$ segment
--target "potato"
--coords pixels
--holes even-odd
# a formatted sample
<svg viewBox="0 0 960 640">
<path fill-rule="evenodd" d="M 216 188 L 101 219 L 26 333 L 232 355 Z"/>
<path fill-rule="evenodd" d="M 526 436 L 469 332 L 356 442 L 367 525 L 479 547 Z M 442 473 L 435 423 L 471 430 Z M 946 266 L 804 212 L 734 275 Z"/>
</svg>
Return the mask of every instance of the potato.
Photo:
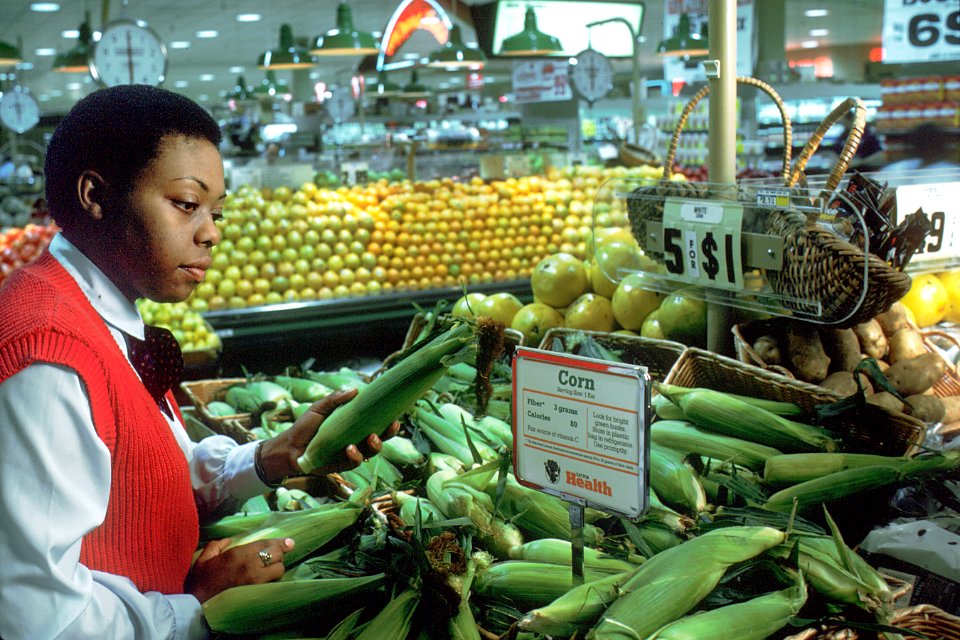
<svg viewBox="0 0 960 640">
<path fill-rule="evenodd" d="M 877 319 L 872 319 L 868 321 L 854 326 L 853 330 L 859 341 L 861 351 L 870 357 L 879 360 L 885 357 L 888 351 L 888 342 Z"/>
<path fill-rule="evenodd" d="M 861 353 L 859 341 L 852 329 L 820 329 L 821 341 L 826 354 L 830 359 L 830 371 L 835 372 L 841 371 L 852 372 L 861 361 Z"/>
<path fill-rule="evenodd" d="M 824 351 L 818 331 L 815 326 L 798 322 L 790 322 L 787 328 L 788 356 L 789 366 L 798 379 L 816 384 L 824 380 L 828 375 L 830 360 Z"/>
<path fill-rule="evenodd" d="M 908 328 L 912 326 L 909 320 L 905 306 L 899 302 L 895 302 L 887 312 L 877 315 L 875 318 L 879 324 L 885 336 L 890 337 L 898 330 L 904 328 Z"/>
<path fill-rule="evenodd" d="M 923 336 L 920 331 L 911 327 L 898 329 L 888 340 L 889 344 L 889 351 L 887 359 L 890 364 L 905 360 L 921 355 L 928 352 L 924 342 Z"/>
<path fill-rule="evenodd" d="M 935 396 L 919 395 L 911 395 L 906 398 L 906 404 L 905 409 L 910 415 L 928 423 L 937 423 L 943 421 L 945 414 L 945 409 L 944 404 L 941 399 Z"/>
<path fill-rule="evenodd" d="M 853 372 L 838 371 L 829 375 L 819 386 L 829 389 L 838 393 L 845 397 L 853 395 L 858 391 Z M 873 393 L 873 389 L 868 378 L 862 374 L 858 374 L 865 395 L 869 396 Z"/>
<path fill-rule="evenodd" d="M 867 403 L 875 405 L 894 411 L 902 411 L 905 405 L 895 396 L 889 392 L 883 391 L 869 396 L 866 400 Z"/>
<path fill-rule="evenodd" d="M 940 398 L 944 408 L 944 416 L 942 420 L 943 424 L 948 424 L 960 422 L 960 396 L 948 396 Z"/>
<path fill-rule="evenodd" d="M 935 353 L 931 352 L 892 364 L 885 373 L 888 380 L 903 396 L 921 394 L 935 384 L 944 375 L 946 368 L 946 363 L 942 357 Z"/>
<path fill-rule="evenodd" d="M 753 343 L 752 347 L 757 354 L 763 361 L 766 365 L 778 365 L 782 364 L 782 359 L 779 345 L 777 340 L 774 336 L 768 335 L 764 335 L 757 338 Z"/>
</svg>

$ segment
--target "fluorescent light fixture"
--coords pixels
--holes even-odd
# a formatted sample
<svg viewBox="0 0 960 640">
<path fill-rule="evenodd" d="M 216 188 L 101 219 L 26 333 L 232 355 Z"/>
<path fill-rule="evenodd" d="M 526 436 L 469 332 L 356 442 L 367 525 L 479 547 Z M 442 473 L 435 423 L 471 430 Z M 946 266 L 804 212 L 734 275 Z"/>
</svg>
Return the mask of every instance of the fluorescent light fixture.
<svg viewBox="0 0 960 640">
<path fill-rule="evenodd" d="M 829 33 L 829 29 L 823 28 L 819 29 L 813 29 L 808 32 L 811 37 L 826 37 Z"/>
<path fill-rule="evenodd" d="M 809 9 L 804 12 L 805 17 L 825 17 L 829 13 L 827 9 Z"/>
<path fill-rule="evenodd" d="M 811 49 L 819 47 L 819 42 L 816 40 L 807 40 L 802 42 L 801 43 L 801 47 L 805 49 Z"/>
<path fill-rule="evenodd" d="M 66 89 L 73 91 L 79 90 L 83 87 L 82 86 L 79 82 L 74 82 L 66 84 Z"/>
<path fill-rule="evenodd" d="M 244 66 L 232 66 L 227 70 L 231 73 L 242 73 L 246 70 Z"/>
<path fill-rule="evenodd" d="M 215 79 L 215 75 L 213 74 L 206 73 L 204 74 L 200 74 L 198 77 L 200 81 L 207 82 L 213 81 Z"/>
<path fill-rule="evenodd" d="M 209 95 L 207 94 L 202 94 L 198 95 L 198 100 L 201 101 L 205 101 L 209 100 Z"/>
<path fill-rule="evenodd" d="M 199 38 L 209 39 L 218 37 L 219 33 L 217 30 L 200 30 L 196 32 L 196 37 Z"/>
<path fill-rule="evenodd" d="M 47 56 L 51 56 L 56 54 L 56 49 L 52 48 L 37 48 L 34 52 L 36 56 L 40 57 Z"/>
<path fill-rule="evenodd" d="M 79 30 L 75 29 L 68 29 L 61 32 L 61 37 L 68 39 L 77 39 L 79 36 Z"/>
<path fill-rule="evenodd" d="M 190 48 L 191 44 L 189 41 L 171 41 L 169 44 L 169 48 L 174 49 L 186 49 Z"/>
<path fill-rule="evenodd" d="M 47 13 L 56 12 L 60 10 L 60 4 L 51 2 L 35 2 L 30 4 L 30 9 L 35 12 Z"/>
<path fill-rule="evenodd" d="M 184 80 L 179 80 L 174 82 L 174 87 L 179 88 L 185 88 L 189 86 L 189 82 Z"/>
<path fill-rule="evenodd" d="M 261 14 L 255 13 L 244 13 L 238 14 L 235 18 L 237 22 L 256 22 L 261 20 Z"/>
</svg>

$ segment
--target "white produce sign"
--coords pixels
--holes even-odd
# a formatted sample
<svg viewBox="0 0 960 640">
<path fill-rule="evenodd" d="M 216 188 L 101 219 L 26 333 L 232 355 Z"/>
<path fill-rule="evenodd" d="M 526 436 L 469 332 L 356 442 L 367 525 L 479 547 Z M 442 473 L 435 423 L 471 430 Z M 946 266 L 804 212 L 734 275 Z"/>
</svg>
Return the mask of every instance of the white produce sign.
<svg viewBox="0 0 960 640">
<path fill-rule="evenodd" d="M 884 51 L 884 63 L 903 63 L 954 60 L 960 60 L 960 0 L 885 0 L 884 5 L 882 43 Z"/>
</svg>

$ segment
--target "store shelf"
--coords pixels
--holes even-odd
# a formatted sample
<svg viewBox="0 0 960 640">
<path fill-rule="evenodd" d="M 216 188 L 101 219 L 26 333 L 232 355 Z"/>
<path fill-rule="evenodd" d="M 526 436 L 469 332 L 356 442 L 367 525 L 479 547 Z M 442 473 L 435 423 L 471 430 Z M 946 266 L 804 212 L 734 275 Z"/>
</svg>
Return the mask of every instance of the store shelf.
<svg viewBox="0 0 960 640">
<path fill-rule="evenodd" d="M 328 368 L 358 360 L 380 360 L 400 347 L 411 320 L 419 309 L 430 310 L 443 299 L 451 305 L 464 293 L 458 286 L 438 289 L 384 294 L 375 296 L 291 303 L 243 309 L 207 312 L 204 316 L 220 337 L 224 345 L 216 374 L 225 376 L 242 375 L 245 368 L 248 372 L 277 373 L 287 366 L 298 364 L 309 358 L 315 358 L 315 367 Z M 532 301 L 529 280 L 471 285 L 469 291 L 489 294 L 504 291 L 517 295 L 524 303 Z M 197 370 L 192 377 L 205 377 L 213 372 Z"/>
</svg>

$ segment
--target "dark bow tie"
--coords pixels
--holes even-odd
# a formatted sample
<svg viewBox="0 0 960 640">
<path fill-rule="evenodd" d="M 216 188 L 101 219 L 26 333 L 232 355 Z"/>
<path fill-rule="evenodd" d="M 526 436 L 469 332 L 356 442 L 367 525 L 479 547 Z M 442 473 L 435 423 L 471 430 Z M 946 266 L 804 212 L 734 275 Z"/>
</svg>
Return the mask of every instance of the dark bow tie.
<svg viewBox="0 0 960 640">
<path fill-rule="evenodd" d="M 147 325 L 145 329 L 145 341 L 126 334 L 126 339 L 130 361 L 140 376 L 147 390 L 166 414 L 170 417 L 171 411 L 163 396 L 179 381 L 184 367 L 182 353 L 177 340 L 170 331 L 164 328 Z"/>
</svg>

